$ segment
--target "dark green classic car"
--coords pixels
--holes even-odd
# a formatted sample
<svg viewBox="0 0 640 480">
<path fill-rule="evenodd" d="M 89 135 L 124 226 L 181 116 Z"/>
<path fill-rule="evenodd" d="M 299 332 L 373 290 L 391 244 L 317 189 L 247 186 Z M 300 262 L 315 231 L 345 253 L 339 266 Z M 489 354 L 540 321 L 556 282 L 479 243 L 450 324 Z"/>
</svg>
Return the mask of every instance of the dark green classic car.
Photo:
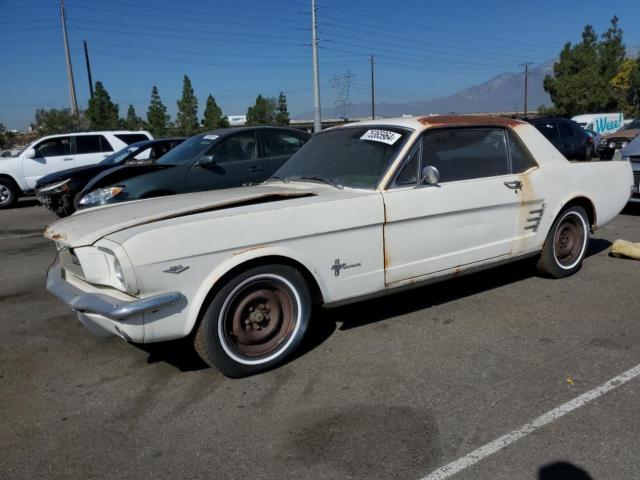
<svg viewBox="0 0 640 480">
<path fill-rule="evenodd" d="M 193 136 L 154 162 L 129 162 L 125 165 L 102 172 L 87 185 L 79 196 L 78 209 L 138 199 L 199 191 L 234 187 L 264 181 L 283 165 L 311 137 L 307 132 L 291 128 L 277 127 L 240 127 L 215 130 Z"/>
</svg>

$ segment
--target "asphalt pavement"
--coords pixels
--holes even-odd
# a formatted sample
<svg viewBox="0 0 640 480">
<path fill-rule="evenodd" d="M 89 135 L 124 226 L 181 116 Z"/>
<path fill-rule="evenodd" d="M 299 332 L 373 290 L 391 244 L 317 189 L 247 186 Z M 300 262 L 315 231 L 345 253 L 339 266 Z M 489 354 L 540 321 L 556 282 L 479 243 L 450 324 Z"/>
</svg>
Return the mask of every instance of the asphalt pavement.
<svg viewBox="0 0 640 480">
<path fill-rule="evenodd" d="M 79 324 L 72 313 L 45 290 L 45 273 L 55 254 L 54 245 L 40 234 L 55 217 L 27 198 L 14 209 L 0 212 L 0 479 L 173 478 L 206 479 L 411 479 L 436 478 L 442 466 L 463 464 L 470 453 L 510 433 L 526 432 L 462 469 L 452 479 L 612 480 L 640 478 L 640 376 L 621 381 L 616 377 L 640 364 L 640 262 L 609 257 L 610 244 L 617 238 L 640 242 L 640 207 L 629 208 L 593 237 L 582 271 L 567 279 L 551 280 L 535 275 L 530 260 L 372 301 L 314 313 L 311 333 L 299 356 L 278 369 L 246 379 L 231 380 L 202 364 L 184 341 L 136 347 L 117 338 L 97 339 Z M 529 432 L 525 425 L 592 391 L 601 394 Z M 613 379 L 604 394 L 597 388 Z"/>
</svg>

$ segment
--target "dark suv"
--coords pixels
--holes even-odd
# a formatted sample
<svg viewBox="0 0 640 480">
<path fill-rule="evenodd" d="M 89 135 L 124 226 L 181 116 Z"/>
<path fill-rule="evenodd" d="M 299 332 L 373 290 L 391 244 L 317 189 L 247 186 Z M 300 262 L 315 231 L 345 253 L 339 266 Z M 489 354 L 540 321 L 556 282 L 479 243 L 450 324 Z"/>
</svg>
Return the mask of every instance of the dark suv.
<svg viewBox="0 0 640 480">
<path fill-rule="evenodd" d="M 533 125 L 569 160 L 574 160 L 591 161 L 593 149 L 594 149 L 593 140 L 575 121 L 563 118 L 540 118 L 528 120 Z"/>
</svg>

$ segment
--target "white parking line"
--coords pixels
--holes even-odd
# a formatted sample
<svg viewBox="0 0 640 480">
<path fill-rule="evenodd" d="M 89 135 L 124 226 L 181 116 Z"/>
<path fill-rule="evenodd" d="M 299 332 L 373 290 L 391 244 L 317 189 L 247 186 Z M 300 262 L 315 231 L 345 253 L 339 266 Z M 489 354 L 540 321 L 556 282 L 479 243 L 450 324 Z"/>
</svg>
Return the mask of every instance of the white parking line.
<svg viewBox="0 0 640 480">
<path fill-rule="evenodd" d="M 420 480 L 440 480 L 448 478 L 473 465 L 535 431 L 540 428 L 585 405 L 610 391 L 615 389 L 640 375 L 640 364 L 621 374 L 569 401 L 552 410 L 547 412 L 528 423 L 480 447 L 467 455 L 437 469 Z"/>
</svg>

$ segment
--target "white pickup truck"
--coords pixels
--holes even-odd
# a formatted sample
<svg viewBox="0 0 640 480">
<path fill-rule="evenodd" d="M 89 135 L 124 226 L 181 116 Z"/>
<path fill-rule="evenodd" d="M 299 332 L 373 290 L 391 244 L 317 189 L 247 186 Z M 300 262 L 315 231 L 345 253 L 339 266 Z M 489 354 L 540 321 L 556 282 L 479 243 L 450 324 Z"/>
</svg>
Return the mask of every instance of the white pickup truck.
<svg viewBox="0 0 640 480">
<path fill-rule="evenodd" d="M 9 207 L 22 195 L 32 192 L 38 179 L 45 175 L 62 170 L 89 165 L 97 163 L 114 151 L 119 150 L 134 142 L 153 138 L 150 133 L 143 131 L 123 131 L 84 132 L 60 134 L 43 137 L 33 142 L 17 156 L 0 158 L 0 209 Z"/>
</svg>

